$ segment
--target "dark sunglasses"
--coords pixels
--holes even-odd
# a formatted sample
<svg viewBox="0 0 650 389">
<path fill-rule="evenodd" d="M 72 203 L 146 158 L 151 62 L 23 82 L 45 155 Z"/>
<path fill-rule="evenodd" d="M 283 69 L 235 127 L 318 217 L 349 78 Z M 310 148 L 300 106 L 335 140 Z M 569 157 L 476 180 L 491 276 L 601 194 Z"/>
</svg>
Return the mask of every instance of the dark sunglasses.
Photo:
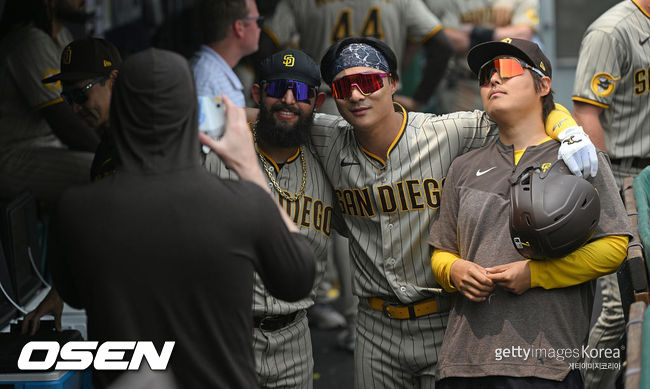
<svg viewBox="0 0 650 389">
<path fill-rule="evenodd" d="M 259 28 L 263 28 L 264 16 L 259 15 L 261 16 L 249 16 L 242 18 L 242 20 L 251 21 L 255 20 Z"/>
<path fill-rule="evenodd" d="M 82 87 L 64 91 L 60 92 L 62 97 L 67 103 L 71 105 L 75 103 L 81 105 L 85 103 L 88 99 L 87 92 L 96 84 L 106 79 L 106 76 L 100 76 Z"/>
<path fill-rule="evenodd" d="M 478 77 L 480 87 L 489 83 L 493 75 L 496 71 L 502 79 L 512 78 L 523 74 L 525 69 L 529 69 L 542 77 L 546 76 L 541 71 L 518 59 L 510 57 L 511 58 L 500 58 L 491 60 L 483 65 L 480 69 Z"/>
<path fill-rule="evenodd" d="M 382 88 L 383 86 L 383 78 L 391 76 L 389 73 L 358 73 L 356 74 L 348 75 L 332 82 L 331 85 L 333 97 L 337 99 L 344 99 L 350 97 L 352 93 L 352 89 L 355 85 L 359 91 L 365 96 L 369 95 Z"/>
<path fill-rule="evenodd" d="M 265 81 L 264 86 L 266 93 L 269 97 L 281 98 L 285 95 L 287 90 L 291 89 L 294 95 L 295 100 L 299 102 L 307 102 L 316 95 L 316 88 L 302 82 L 290 80 L 280 79 L 279 80 Z"/>
</svg>

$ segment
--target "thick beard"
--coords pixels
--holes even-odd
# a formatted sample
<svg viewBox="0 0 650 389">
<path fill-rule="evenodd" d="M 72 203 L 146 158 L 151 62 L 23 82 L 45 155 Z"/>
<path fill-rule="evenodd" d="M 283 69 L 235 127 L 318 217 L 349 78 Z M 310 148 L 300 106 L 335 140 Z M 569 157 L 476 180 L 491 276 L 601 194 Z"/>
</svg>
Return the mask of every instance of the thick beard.
<svg viewBox="0 0 650 389">
<path fill-rule="evenodd" d="M 305 114 L 297 108 L 288 106 L 282 103 L 278 103 L 268 107 L 261 101 L 257 129 L 257 135 L 260 141 L 271 146 L 286 147 L 296 147 L 307 143 L 310 136 L 313 119 L 313 112 L 309 114 Z M 298 121 L 293 125 L 289 126 L 277 123 L 273 115 L 274 113 L 282 110 L 286 110 L 298 114 Z"/>
<path fill-rule="evenodd" d="M 56 8 L 55 10 L 57 18 L 63 21 L 76 24 L 82 24 L 86 22 L 88 18 L 88 15 L 85 10 L 85 7 L 81 8 L 74 8 L 69 4 L 67 0 L 59 0 L 56 4 Z"/>
</svg>

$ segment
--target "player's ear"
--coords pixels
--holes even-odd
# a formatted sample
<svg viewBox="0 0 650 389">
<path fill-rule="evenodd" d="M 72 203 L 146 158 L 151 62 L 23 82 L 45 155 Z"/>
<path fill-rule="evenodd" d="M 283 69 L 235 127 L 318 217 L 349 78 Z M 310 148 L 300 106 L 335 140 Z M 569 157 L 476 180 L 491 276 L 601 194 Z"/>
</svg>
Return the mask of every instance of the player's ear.
<svg viewBox="0 0 650 389">
<path fill-rule="evenodd" d="M 323 92 L 319 92 L 316 97 L 315 106 L 314 105 L 314 110 L 318 110 L 323 104 L 324 103 L 326 98 L 326 94 Z"/>
<path fill-rule="evenodd" d="M 260 106 L 261 96 L 261 88 L 259 84 L 256 83 L 252 85 L 251 90 L 251 96 L 258 106 L 259 104 Z"/>
<path fill-rule="evenodd" d="M 390 77 L 391 93 L 391 95 L 394 95 L 396 92 L 398 88 L 398 81 L 392 77 Z"/>
<path fill-rule="evenodd" d="M 110 89 L 112 90 L 113 85 L 116 80 L 118 76 L 119 71 L 116 69 L 112 69 L 109 74 L 109 78 L 110 82 L 108 84 Z"/>
<path fill-rule="evenodd" d="M 549 77 L 545 76 L 541 78 L 539 92 L 540 96 L 545 96 L 549 94 L 551 90 L 551 80 Z"/>
</svg>

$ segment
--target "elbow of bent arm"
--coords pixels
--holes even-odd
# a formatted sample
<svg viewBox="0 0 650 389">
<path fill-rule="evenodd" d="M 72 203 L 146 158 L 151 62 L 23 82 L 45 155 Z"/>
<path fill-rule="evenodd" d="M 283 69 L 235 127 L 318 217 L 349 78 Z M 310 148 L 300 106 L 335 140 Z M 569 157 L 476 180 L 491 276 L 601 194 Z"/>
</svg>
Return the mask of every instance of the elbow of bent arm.
<svg viewBox="0 0 650 389">
<path fill-rule="evenodd" d="M 296 250 L 291 254 L 292 258 L 287 258 L 283 266 L 275 268 L 271 277 L 265 284 L 270 293 L 275 297 L 282 300 L 290 302 L 297 301 L 308 296 L 314 286 L 316 272 L 315 259 L 314 253 L 307 241 L 300 234 L 296 233 Z"/>
</svg>

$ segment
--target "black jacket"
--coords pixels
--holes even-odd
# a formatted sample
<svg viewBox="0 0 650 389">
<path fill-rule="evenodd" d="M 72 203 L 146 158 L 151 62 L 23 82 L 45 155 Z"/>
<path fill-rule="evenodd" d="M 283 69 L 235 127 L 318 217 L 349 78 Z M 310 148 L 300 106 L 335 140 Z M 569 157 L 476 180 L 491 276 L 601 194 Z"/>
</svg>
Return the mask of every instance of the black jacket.
<svg viewBox="0 0 650 389">
<path fill-rule="evenodd" d="M 257 386 L 252 347 L 252 314 L 253 270 L 259 273 L 269 291 L 278 298 L 291 301 L 304 297 L 312 287 L 314 276 L 313 254 L 305 237 L 289 232 L 281 220 L 279 212 L 270 195 L 252 183 L 222 180 L 211 175 L 200 165 L 197 118 L 197 101 L 193 80 L 185 59 L 170 52 L 150 49 L 126 59 L 114 88 L 111 106 L 111 124 L 120 161 L 116 174 L 94 183 L 64 192 L 58 208 L 57 238 L 64 256 L 52 266 L 55 283 L 63 299 L 72 306 L 85 308 L 88 316 L 88 335 L 91 340 L 151 340 L 160 345 L 165 341 L 177 341 L 169 364 L 181 388 L 251 388 Z M 114 378 L 115 372 L 95 372 L 96 384 L 101 387 Z"/>
</svg>

